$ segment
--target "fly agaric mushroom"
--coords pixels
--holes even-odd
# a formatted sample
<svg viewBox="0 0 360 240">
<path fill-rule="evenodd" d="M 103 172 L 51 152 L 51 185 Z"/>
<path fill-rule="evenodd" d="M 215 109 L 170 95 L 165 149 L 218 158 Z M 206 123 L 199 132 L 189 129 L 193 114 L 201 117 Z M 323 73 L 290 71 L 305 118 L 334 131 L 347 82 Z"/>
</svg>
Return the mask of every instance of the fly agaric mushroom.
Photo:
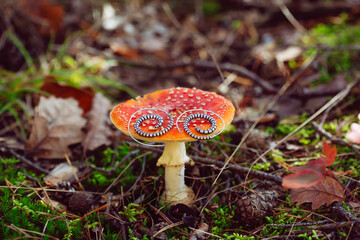
<svg viewBox="0 0 360 240">
<path fill-rule="evenodd" d="M 161 200 L 167 203 L 174 204 L 181 203 L 191 205 L 194 199 L 194 194 L 191 188 L 187 187 L 184 180 L 184 164 L 189 161 L 189 157 L 186 155 L 185 142 L 200 140 L 207 140 L 219 134 L 233 119 L 235 110 L 231 102 L 223 97 L 213 93 L 196 89 L 178 88 L 159 90 L 159 91 L 129 100 L 114 107 L 110 115 L 111 120 L 116 127 L 126 134 L 131 136 L 134 140 L 138 139 L 150 142 L 159 142 L 164 143 L 164 150 L 162 156 L 158 159 L 157 166 L 165 166 L 165 190 Z"/>
</svg>

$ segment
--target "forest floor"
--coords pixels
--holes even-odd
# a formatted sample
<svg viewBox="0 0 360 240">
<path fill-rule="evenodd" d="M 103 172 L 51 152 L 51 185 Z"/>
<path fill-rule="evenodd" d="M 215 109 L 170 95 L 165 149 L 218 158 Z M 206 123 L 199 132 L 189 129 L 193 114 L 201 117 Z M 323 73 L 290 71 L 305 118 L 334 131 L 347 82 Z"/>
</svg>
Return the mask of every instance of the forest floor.
<svg viewBox="0 0 360 240">
<path fill-rule="evenodd" d="M 360 239 L 359 199 L 360 179 L 360 132 L 358 115 L 360 111 L 360 5 L 358 1 L 294 0 L 283 1 L 207 0 L 199 1 L 85 1 L 20 0 L 0 2 L 0 239 L 235 239 Z M 236 113 L 231 124 L 224 128 L 222 133 L 211 139 L 185 143 L 190 160 L 185 169 L 185 182 L 195 193 L 194 203 L 169 205 L 161 197 L 165 187 L 164 168 L 155 166 L 164 149 L 137 142 L 117 129 L 110 121 L 109 113 L 116 104 L 159 90 L 178 87 L 195 88 L 220 94 L 233 103 Z"/>
</svg>

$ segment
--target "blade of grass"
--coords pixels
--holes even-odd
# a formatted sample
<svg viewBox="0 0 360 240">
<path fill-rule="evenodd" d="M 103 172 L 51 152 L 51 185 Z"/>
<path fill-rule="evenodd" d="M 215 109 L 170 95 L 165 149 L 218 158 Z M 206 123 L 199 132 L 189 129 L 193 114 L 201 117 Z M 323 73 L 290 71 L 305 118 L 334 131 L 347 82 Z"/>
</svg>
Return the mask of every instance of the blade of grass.
<svg viewBox="0 0 360 240">
<path fill-rule="evenodd" d="M 31 56 L 27 50 L 26 49 L 24 45 L 18 37 L 10 30 L 8 30 L 6 35 L 9 40 L 17 47 L 23 56 L 29 68 L 30 67 L 34 65 L 34 62 Z"/>
</svg>

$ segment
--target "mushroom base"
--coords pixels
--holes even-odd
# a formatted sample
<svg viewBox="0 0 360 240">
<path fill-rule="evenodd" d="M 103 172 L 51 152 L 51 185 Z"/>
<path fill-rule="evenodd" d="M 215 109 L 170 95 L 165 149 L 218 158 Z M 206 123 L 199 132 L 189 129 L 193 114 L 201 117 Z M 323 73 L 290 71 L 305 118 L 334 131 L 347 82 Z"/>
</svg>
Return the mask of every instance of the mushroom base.
<svg viewBox="0 0 360 240">
<path fill-rule="evenodd" d="M 171 205 L 175 205 L 179 203 L 185 204 L 189 206 L 193 205 L 194 198 L 195 196 L 192 188 L 186 186 L 184 180 L 184 172 L 185 168 L 183 164 L 182 166 L 176 167 L 165 167 L 165 190 L 161 198 L 161 201 L 167 203 Z"/>
</svg>

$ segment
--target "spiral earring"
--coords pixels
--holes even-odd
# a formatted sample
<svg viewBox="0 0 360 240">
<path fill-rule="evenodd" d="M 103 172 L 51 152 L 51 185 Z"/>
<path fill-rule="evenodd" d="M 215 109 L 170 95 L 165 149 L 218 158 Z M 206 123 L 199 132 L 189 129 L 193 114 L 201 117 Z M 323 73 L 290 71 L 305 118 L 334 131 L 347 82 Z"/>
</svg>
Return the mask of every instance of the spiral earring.
<svg viewBox="0 0 360 240">
<path fill-rule="evenodd" d="M 207 135 L 212 133 L 216 130 L 217 126 L 216 120 L 211 116 L 206 114 L 200 113 L 192 114 L 185 118 L 184 122 L 183 127 L 186 133 L 193 138 L 199 140 L 207 140 L 213 138 L 218 135 L 222 132 L 225 126 L 225 122 L 224 121 L 219 115 L 214 112 L 209 110 L 197 109 L 192 109 L 194 110 L 189 110 L 184 112 L 180 115 L 179 116 L 176 122 L 176 126 L 179 131 L 180 131 L 180 129 L 178 125 L 178 122 L 182 115 L 183 115 L 188 112 L 195 111 L 199 111 L 210 112 L 220 118 L 223 124 L 222 129 L 217 133 L 213 135 L 207 136 L 200 136 L 196 135 L 190 131 L 188 127 L 189 123 L 192 119 L 199 118 L 205 119 L 211 123 L 211 127 L 207 129 L 201 129 L 197 126 L 195 126 L 195 128 L 198 133 Z"/>
<path fill-rule="evenodd" d="M 165 113 L 169 117 L 170 121 L 168 127 L 158 132 L 154 133 L 149 133 L 145 132 L 140 129 L 140 124 L 144 121 L 148 119 L 154 119 L 158 121 L 154 128 L 157 128 L 163 125 L 164 121 L 162 117 L 160 115 L 154 114 L 149 114 L 141 116 L 135 123 L 134 125 L 134 129 L 137 134 L 143 137 L 151 138 L 160 136 L 166 134 L 172 127 L 174 123 L 173 117 L 167 112 L 161 109 L 151 108 L 145 108 L 137 111 L 133 113 L 129 119 L 128 124 L 128 132 L 131 138 L 135 141 L 143 145 L 155 147 L 158 146 L 164 146 L 162 145 L 156 145 L 143 143 L 137 140 L 131 133 L 130 128 L 130 124 L 131 120 L 134 116 L 137 113 L 144 110 L 152 110 L 161 111 Z"/>
</svg>

